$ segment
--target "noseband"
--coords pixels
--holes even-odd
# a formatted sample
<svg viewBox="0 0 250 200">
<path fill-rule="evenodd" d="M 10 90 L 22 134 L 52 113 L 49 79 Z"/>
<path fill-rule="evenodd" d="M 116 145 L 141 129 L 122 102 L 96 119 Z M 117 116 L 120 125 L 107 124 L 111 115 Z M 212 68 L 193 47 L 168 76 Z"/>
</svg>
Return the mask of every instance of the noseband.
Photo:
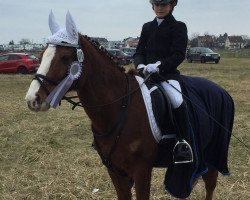
<svg viewBox="0 0 250 200">
<path fill-rule="evenodd" d="M 50 92 L 49 91 L 44 83 L 44 80 L 54 85 L 55 86 L 59 84 L 59 81 L 55 81 L 49 78 L 48 77 L 41 74 L 38 74 L 36 73 L 33 78 L 33 80 L 37 80 L 40 84 L 43 89 L 44 89 L 47 95 L 49 95 Z"/>
</svg>

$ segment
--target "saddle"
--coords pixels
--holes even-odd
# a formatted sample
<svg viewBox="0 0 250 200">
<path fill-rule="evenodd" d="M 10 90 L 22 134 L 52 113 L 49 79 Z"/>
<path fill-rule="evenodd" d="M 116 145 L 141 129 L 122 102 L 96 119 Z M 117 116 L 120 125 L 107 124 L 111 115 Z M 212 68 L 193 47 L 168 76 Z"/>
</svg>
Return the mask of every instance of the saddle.
<svg viewBox="0 0 250 200">
<path fill-rule="evenodd" d="M 175 138 L 174 133 L 175 133 L 174 122 L 171 104 L 169 98 L 164 89 L 161 85 L 155 84 L 157 83 L 148 82 L 146 84 L 150 92 L 151 100 L 152 104 L 152 108 L 156 121 L 156 122 L 159 127 L 164 138 L 168 139 Z"/>
</svg>

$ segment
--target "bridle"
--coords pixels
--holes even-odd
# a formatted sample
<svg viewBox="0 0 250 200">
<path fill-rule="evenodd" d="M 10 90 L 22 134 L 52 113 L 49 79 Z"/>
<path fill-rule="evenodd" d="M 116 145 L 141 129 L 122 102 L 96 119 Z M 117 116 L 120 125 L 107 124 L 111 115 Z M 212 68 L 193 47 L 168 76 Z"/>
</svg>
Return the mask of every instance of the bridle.
<svg viewBox="0 0 250 200">
<path fill-rule="evenodd" d="M 50 93 L 44 82 L 44 81 L 48 82 L 53 85 L 56 86 L 67 76 L 65 73 L 65 75 L 61 80 L 55 81 L 48 77 L 44 75 L 36 73 L 33 78 L 33 80 L 37 80 L 38 81 L 40 85 L 46 93 L 47 95 L 47 97 Z M 77 60 L 77 62 L 82 63 L 83 63 L 84 58 L 83 51 L 82 51 L 80 43 L 78 45 L 66 43 L 58 43 L 52 42 L 54 43 L 47 43 L 47 45 L 52 46 L 62 46 L 67 47 L 76 48 Z M 67 101 L 73 105 L 72 110 L 73 110 L 78 106 L 82 107 L 81 102 L 76 102 L 71 99 L 79 98 L 77 97 L 79 96 L 74 96 L 68 97 L 64 95 L 62 98 L 62 100 L 66 100 Z"/>
</svg>

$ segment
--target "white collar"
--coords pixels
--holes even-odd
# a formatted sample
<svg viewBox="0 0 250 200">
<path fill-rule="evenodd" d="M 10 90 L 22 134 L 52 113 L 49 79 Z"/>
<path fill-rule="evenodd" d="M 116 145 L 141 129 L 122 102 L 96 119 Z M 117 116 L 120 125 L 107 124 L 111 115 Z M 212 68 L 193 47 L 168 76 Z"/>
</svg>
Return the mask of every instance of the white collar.
<svg viewBox="0 0 250 200">
<path fill-rule="evenodd" d="M 156 18 L 158 25 L 158 26 L 163 22 L 164 18 Z"/>
</svg>

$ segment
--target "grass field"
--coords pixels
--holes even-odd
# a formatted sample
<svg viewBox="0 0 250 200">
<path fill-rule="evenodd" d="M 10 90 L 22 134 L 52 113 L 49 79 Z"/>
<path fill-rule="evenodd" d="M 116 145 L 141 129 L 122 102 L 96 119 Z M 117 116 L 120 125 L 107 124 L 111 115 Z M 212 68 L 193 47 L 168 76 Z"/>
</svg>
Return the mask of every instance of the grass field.
<svg viewBox="0 0 250 200">
<path fill-rule="evenodd" d="M 0 196 L 0 200 L 59 200 L 91 199 L 102 200 L 115 199 L 115 192 L 105 168 L 102 164 L 95 150 L 91 147 L 92 139 L 89 120 L 81 108 L 76 108 L 73 112 L 70 105 L 65 102 L 57 109 L 52 109 L 45 113 L 34 113 L 29 111 L 24 100 L 25 94 L 32 79 L 32 75 L 10 75 L 0 74 Z M 250 144 L 250 58 L 223 58 L 219 64 L 182 63 L 180 69 L 183 74 L 202 76 L 214 81 L 224 87 L 233 97 L 236 109 L 235 122 L 233 134 L 249 146 Z M 216 200 L 250 200 L 250 150 L 246 148 L 232 136 L 229 153 L 229 164 L 231 176 L 227 177 L 219 176 L 216 192 Z M 153 173 L 151 192 L 151 199 L 157 200 L 174 199 L 163 192 L 164 169 L 155 169 Z M 194 189 L 189 199 L 194 200 L 204 199 L 204 192 L 203 183 L 201 179 Z"/>
<path fill-rule="evenodd" d="M 220 53 L 221 57 L 226 58 L 250 58 L 250 49 L 215 49 L 215 53 L 216 52 Z"/>
</svg>

